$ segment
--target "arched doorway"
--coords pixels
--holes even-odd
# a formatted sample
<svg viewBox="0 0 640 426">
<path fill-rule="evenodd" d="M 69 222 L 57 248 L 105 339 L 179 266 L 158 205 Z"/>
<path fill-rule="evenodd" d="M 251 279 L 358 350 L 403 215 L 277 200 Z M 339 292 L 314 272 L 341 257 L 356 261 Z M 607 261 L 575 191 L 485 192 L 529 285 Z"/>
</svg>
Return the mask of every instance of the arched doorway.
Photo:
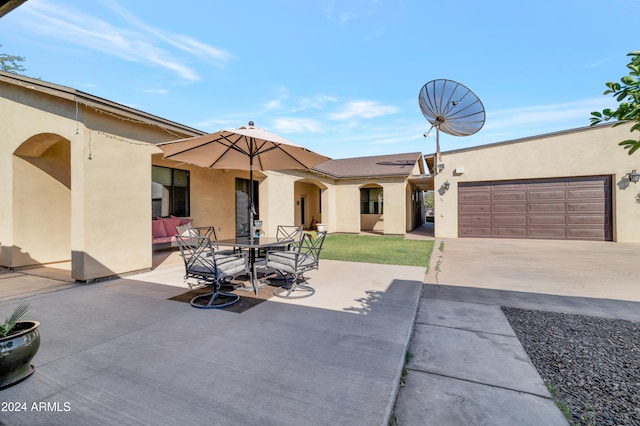
<svg viewBox="0 0 640 426">
<path fill-rule="evenodd" d="M 295 204 L 294 217 L 295 225 L 300 225 L 305 229 L 316 229 L 318 223 L 324 223 L 328 222 L 327 198 L 324 193 L 326 186 L 320 184 L 315 181 L 309 179 L 295 180 L 294 187 L 294 194 Z"/>
<path fill-rule="evenodd" d="M 71 259 L 71 170 L 70 141 L 56 134 L 42 133 L 31 137 L 25 141 L 13 152 L 13 244 L 11 256 L 11 267 L 67 261 Z"/>
</svg>

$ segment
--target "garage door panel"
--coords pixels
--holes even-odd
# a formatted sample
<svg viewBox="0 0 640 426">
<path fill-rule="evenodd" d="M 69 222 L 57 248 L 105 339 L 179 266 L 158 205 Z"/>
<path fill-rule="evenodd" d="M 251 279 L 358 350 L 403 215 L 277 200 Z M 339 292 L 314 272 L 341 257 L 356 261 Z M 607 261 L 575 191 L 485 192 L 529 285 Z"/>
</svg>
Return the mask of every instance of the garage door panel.
<svg viewBox="0 0 640 426">
<path fill-rule="evenodd" d="M 529 192 L 529 200 L 564 200 L 566 195 L 564 189 L 557 191 L 533 191 Z"/>
<path fill-rule="evenodd" d="M 588 215 L 583 215 L 579 216 L 573 215 L 568 217 L 568 224 L 573 225 L 603 225 L 606 223 L 606 219 L 604 216 Z"/>
<path fill-rule="evenodd" d="M 517 191 L 521 191 L 522 189 L 521 185 L 519 183 L 501 182 L 492 182 L 494 183 L 489 183 L 488 186 L 492 191 L 511 191 L 515 190 Z"/>
<path fill-rule="evenodd" d="M 509 191 L 507 192 L 494 192 L 491 197 L 491 201 L 518 201 L 525 202 L 527 198 L 525 192 L 515 192 Z"/>
<path fill-rule="evenodd" d="M 566 219 L 565 215 L 528 215 L 528 225 L 566 225 Z"/>
<path fill-rule="evenodd" d="M 600 180 L 597 178 L 608 178 L 608 176 L 590 176 L 592 177 L 586 176 L 588 177 L 580 177 L 568 178 L 571 179 L 565 182 L 565 186 L 569 187 L 582 186 L 603 187 L 603 185 L 606 185 L 604 180 Z"/>
<path fill-rule="evenodd" d="M 490 211 L 494 213 L 526 213 L 527 209 L 526 207 L 526 203 L 520 203 L 516 204 L 494 204 L 490 206 L 491 210 Z"/>
<path fill-rule="evenodd" d="M 594 229 L 576 228 L 568 228 L 568 239 L 591 240 L 604 240 L 605 234 L 603 230 Z"/>
<path fill-rule="evenodd" d="M 567 212 L 571 213 L 576 212 L 605 212 L 605 206 L 601 203 L 584 202 L 580 203 L 574 202 L 570 202 L 572 203 L 567 203 Z"/>
<path fill-rule="evenodd" d="M 566 232 L 565 227 L 536 227 L 530 228 L 528 234 L 529 238 L 545 239 L 566 239 Z"/>
<path fill-rule="evenodd" d="M 492 232 L 492 236 L 496 237 L 509 238 L 526 238 L 526 228 L 522 227 L 493 227 Z"/>
<path fill-rule="evenodd" d="M 581 177 L 493 182 L 460 183 L 458 189 L 459 199 L 459 236 L 468 237 L 564 239 L 612 240 L 611 196 L 612 181 L 610 176 Z"/>
<path fill-rule="evenodd" d="M 494 215 L 491 223 L 498 226 L 523 226 L 527 224 L 527 217 L 523 215 L 514 216 L 508 215 Z"/>
<path fill-rule="evenodd" d="M 467 204 L 465 205 L 460 207 L 460 211 L 464 213 L 490 213 L 492 208 L 490 204 Z"/>
<path fill-rule="evenodd" d="M 557 213 L 559 212 L 564 213 L 566 210 L 566 206 L 564 202 L 562 203 L 540 203 L 532 204 L 534 203 L 528 205 L 528 212 L 533 213 Z"/>
<path fill-rule="evenodd" d="M 604 191 L 601 189 L 580 189 L 578 190 L 569 190 L 567 193 L 569 199 L 595 199 L 604 200 Z"/>
<path fill-rule="evenodd" d="M 491 200 L 491 196 L 489 192 L 468 192 L 470 193 L 461 194 L 461 200 L 468 202 L 490 202 Z"/>
<path fill-rule="evenodd" d="M 460 219 L 462 220 L 461 224 L 462 223 L 469 225 L 490 225 L 491 223 L 491 216 L 489 215 L 465 215 L 465 217 Z"/>
</svg>

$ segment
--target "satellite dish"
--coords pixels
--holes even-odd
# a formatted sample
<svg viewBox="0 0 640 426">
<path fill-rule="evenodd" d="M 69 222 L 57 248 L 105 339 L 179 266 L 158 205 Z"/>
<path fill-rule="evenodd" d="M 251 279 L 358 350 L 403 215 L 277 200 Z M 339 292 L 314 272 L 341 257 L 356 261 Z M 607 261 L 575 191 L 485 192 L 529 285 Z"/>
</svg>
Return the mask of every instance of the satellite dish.
<svg viewBox="0 0 640 426">
<path fill-rule="evenodd" d="M 440 161 L 439 132 L 441 131 L 454 136 L 468 136 L 476 133 L 483 127 L 486 117 L 483 104 L 475 94 L 465 86 L 453 80 L 437 79 L 426 83 L 421 89 L 419 95 L 419 103 L 422 113 L 436 131 L 436 155 L 435 174 L 442 168 Z"/>
</svg>

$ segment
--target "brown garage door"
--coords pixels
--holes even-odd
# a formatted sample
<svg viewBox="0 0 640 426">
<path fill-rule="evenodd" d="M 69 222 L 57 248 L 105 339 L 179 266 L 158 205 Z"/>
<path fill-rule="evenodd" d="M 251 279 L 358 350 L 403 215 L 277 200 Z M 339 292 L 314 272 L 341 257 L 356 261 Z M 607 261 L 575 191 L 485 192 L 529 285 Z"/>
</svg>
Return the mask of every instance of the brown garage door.
<svg viewBox="0 0 640 426">
<path fill-rule="evenodd" d="M 466 183 L 459 183 L 459 237 L 508 238 L 571 239 L 582 240 L 612 240 L 611 201 L 611 176 L 594 176 L 588 177 Z"/>
</svg>

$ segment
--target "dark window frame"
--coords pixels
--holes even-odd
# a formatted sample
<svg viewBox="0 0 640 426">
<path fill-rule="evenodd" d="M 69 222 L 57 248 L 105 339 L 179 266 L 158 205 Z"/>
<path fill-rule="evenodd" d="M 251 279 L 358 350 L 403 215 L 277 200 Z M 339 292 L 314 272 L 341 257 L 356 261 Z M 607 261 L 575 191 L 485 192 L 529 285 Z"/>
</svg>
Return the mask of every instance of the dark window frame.
<svg viewBox="0 0 640 426">
<path fill-rule="evenodd" d="M 361 205 L 360 214 L 383 214 L 384 208 L 384 201 L 378 202 L 376 197 L 376 201 L 372 201 L 371 194 L 371 190 L 375 190 L 383 194 L 384 192 L 382 187 L 369 187 L 365 188 L 360 188 L 360 207 Z"/>
<path fill-rule="evenodd" d="M 169 197 L 168 216 L 185 217 L 190 217 L 190 174 L 189 170 L 179 169 L 164 166 L 152 165 L 152 168 L 166 169 L 171 171 L 171 181 L 169 185 L 164 185 L 161 183 L 153 181 L 153 172 L 152 175 L 152 182 L 160 184 L 169 190 Z M 186 178 L 186 186 L 176 186 L 176 174 L 184 174 L 183 178 Z M 154 211 L 157 207 L 153 204 L 158 202 L 162 203 L 162 198 L 156 199 L 152 198 L 152 217 L 158 217 L 162 215 L 162 210 L 157 216 Z"/>
</svg>

